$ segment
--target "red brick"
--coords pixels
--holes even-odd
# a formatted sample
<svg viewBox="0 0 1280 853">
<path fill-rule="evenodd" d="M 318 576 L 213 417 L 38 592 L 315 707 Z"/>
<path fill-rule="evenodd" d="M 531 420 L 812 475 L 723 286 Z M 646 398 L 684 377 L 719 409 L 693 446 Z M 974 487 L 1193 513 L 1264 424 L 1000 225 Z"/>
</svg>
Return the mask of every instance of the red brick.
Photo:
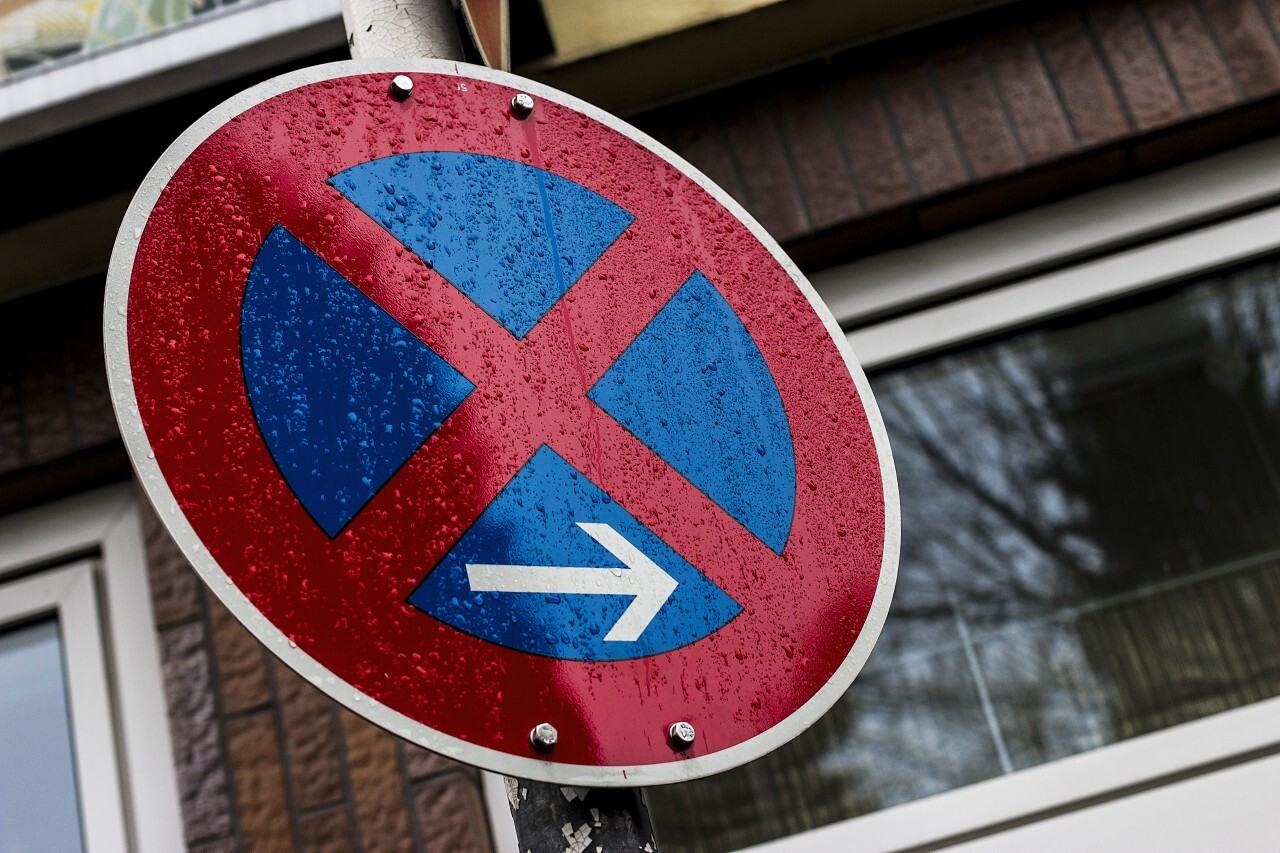
<svg viewBox="0 0 1280 853">
<path fill-rule="evenodd" d="M 199 621 L 159 632 L 159 639 L 164 685 L 186 841 L 190 843 L 225 837 L 233 831 L 234 824 L 229 781 L 220 742 L 221 728 L 216 711 L 215 695 L 204 625 Z"/>
<path fill-rule="evenodd" d="M 1190 0 L 1144 0 L 1142 6 L 1188 105 L 1196 113 L 1210 112 L 1230 105 L 1238 100 L 1234 82 L 1219 53 L 1199 13 Z"/>
<path fill-rule="evenodd" d="M 299 825 L 301 846 L 300 853 L 350 853 L 356 849 L 350 815 L 347 809 L 343 808 L 305 816 L 299 820 Z"/>
<path fill-rule="evenodd" d="M 294 850 L 277 737 L 275 715 L 268 710 L 230 720 L 226 723 L 240 825 L 246 850 L 255 853 L 286 853 Z"/>
<path fill-rule="evenodd" d="M 891 118 L 898 131 L 917 188 L 923 195 L 932 195 L 968 182 L 967 170 L 948 121 L 922 63 L 916 58 L 905 58 L 891 63 L 879 76 Z"/>
<path fill-rule="evenodd" d="M 1005 29 L 984 40 L 983 45 L 998 89 L 1007 107 L 1011 121 L 1028 162 L 1033 164 L 1059 158 L 1075 150 L 1076 143 L 1062 106 L 1028 32 L 1021 29 Z"/>
<path fill-rule="evenodd" d="M 1280 0 L 1258 0 L 1258 4 L 1262 11 L 1264 16 L 1269 23 L 1273 33 L 1280 33 Z"/>
<path fill-rule="evenodd" d="M 1166 68 L 1149 35 L 1145 22 L 1134 3 L 1109 3 L 1091 6 L 1087 11 L 1087 18 L 1096 34 L 1106 61 L 1120 89 L 1123 101 L 1139 130 L 1144 131 L 1168 125 L 1184 117 L 1186 112 Z"/>
<path fill-rule="evenodd" d="M 74 333 L 68 342 L 67 354 L 68 372 L 72 391 L 71 414 L 74 423 L 77 445 L 82 448 L 100 445 L 118 438 L 118 432 L 108 389 L 102 345 L 100 310 L 94 310 L 89 322 L 79 321 Z M 91 307 L 98 309 L 97 303 L 91 303 Z"/>
<path fill-rule="evenodd" d="M 706 175 L 735 199 L 743 199 L 745 194 L 722 128 L 704 110 L 698 110 L 696 116 L 685 110 L 674 110 L 666 112 L 661 118 L 641 124 L 644 128 Z"/>
<path fill-rule="evenodd" d="M 240 853 L 240 845 L 236 839 L 232 838 L 228 838 L 197 845 L 189 848 L 189 853 Z"/>
<path fill-rule="evenodd" d="M 828 89 L 835 116 L 835 123 L 862 191 L 864 202 L 870 212 L 890 208 L 912 199 L 914 193 L 909 176 L 902 162 L 883 106 L 869 77 L 863 74 L 838 75 Z"/>
<path fill-rule="evenodd" d="M 427 853 L 491 853 L 492 849 L 485 812 L 479 790 L 477 778 L 472 774 L 453 773 L 443 778 L 420 784 L 414 788 L 413 799 L 415 818 L 425 839 Z"/>
<path fill-rule="evenodd" d="M 53 460 L 69 454 L 75 447 L 69 404 L 69 387 L 67 382 L 65 358 L 61 340 L 57 338 L 35 340 L 33 336 L 25 341 L 19 376 L 19 391 L 23 415 L 28 464 L 37 464 Z"/>
<path fill-rule="evenodd" d="M 778 240 L 785 240 L 810 230 L 799 189 L 772 115 L 773 107 L 759 94 L 752 92 L 745 95 L 737 94 L 731 99 L 726 111 L 725 131 L 744 189 L 744 196 L 739 199 L 752 215 Z"/>
<path fill-rule="evenodd" d="M 1009 124 L 1007 115 L 980 55 L 972 45 L 965 44 L 939 53 L 931 58 L 936 69 L 938 85 L 975 178 L 983 179 L 1015 170 L 1024 164 L 1023 156 Z"/>
<path fill-rule="evenodd" d="M 1039 44 L 1047 66 L 1056 84 L 1062 102 L 1079 142 L 1085 146 L 1093 146 L 1116 139 L 1129 133 L 1130 127 L 1110 78 L 1078 11 L 1072 10 L 1033 23 L 1033 33 Z"/>
<path fill-rule="evenodd" d="M 330 699 L 283 664 L 276 661 L 273 667 L 278 689 L 280 712 L 284 728 L 286 753 L 290 763 L 290 775 L 296 804 L 299 809 L 308 810 L 340 802 L 344 796 L 342 772 L 336 728 L 335 706 Z"/>
<path fill-rule="evenodd" d="M 405 771 L 410 780 L 416 780 L 454 770 L 462 769 L 464 765 L 438 754 L 417 746 L 401 741 L 400 746 L 402 753 Z"/>
<path fill-rule="evenodd" d="M 395 738 L 344 709 L 341 713 L 352 790 L 354 794 L 359 836 L 364 853 L 400 853 L 409 851 L 412 845 L 402 776 L 398 765 Z"/>
<path fill-rule="evenodd" d="M 11 351 L 2 351 L 0 355 L 4 360 L 0 365 L 0 473 L 21 468 L 25 463 L 25 438 L 23 431 L 21 404 L 18 393 L 16 374 Z"/>
<path fill-rule="evenodd" d="M 1280 91 L 1280 50 L 1259 8 L 1253 0 L 1201 0 L 1202 6 L 1220 46 L 1247 97 L 1256 98 Z"/>
<path fill-rule="evenodd" d="M 854 217 L 861 212 L 861 206 L 847 160 L 834 131 L 825 97 L 816 74 L 812 69 L 805 69 L 805 75 L 785 78 L 773 88 L 779 127 L 803 194 L 810 222 L 815 229 L 821 229 Z"/>
<path fill-rule="evenodd" d="M 218 668 L 224 713 L 234 713 L 265 705 L 271 700 L 262 646 L 236 619 L 214 595 L 206 591 L 205 595 L 209 603 L 210 619 Z"/>
<path fill-rule="evenodd" d="M 194 617 L 200 613 L 200 598 L 202 582 L 184 558 L 155 513 L 148 499 L 140 495 L 138 502 L 145 542 L 147 563 L 153 610 L 157 625 L 163 627 Z"/>
</svg>

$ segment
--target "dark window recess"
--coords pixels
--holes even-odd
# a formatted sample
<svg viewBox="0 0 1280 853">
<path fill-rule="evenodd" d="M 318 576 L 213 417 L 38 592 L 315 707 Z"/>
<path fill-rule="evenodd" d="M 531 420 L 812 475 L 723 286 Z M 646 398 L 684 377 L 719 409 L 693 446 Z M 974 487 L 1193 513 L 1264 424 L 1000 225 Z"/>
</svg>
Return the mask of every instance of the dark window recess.
<svg viewBox="0 0 1280 853">
<path fill-rule="evenodd" d="M 665 852 L 727 851 L 881 809 L 1280 695 L 1280 445 L 1280 265 L 1268 261 L 1089 319 L 1068 322 L 877 376 L 873 382 L 886 421 L 900 477 L 904 543 L 898 588 L 886 628 L 863 673 L 831 713 L 791 745 L 744 768 L 701 782 L 650 790 L 649 798 Z"/>
<path fill-rule="evenodd" d="M 511 62 L 514 69 L 554 54 L 555 47 L 540 0 L 509 0 L 509 22 Z"/>
</svg>

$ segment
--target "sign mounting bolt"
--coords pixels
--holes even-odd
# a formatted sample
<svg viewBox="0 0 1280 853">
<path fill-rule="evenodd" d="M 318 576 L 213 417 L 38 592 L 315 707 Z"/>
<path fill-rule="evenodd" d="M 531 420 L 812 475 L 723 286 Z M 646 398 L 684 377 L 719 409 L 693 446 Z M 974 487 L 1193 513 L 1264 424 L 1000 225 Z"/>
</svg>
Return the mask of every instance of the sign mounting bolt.
<svg viewBox="0 0 1280 853">
<path fill-rule="evenodd" d="M 519 119 L 523 119 L 528 117 L 534 109 L 535 103 L 533 97 L 525 93 L 519 93 L 512 98 L 510 104 L 512 114 Z"/>
<path fill-rule="evenodd" d="M 391 82 L 390 89 L 390 93 L 392 97 L 398 100 L 402 100 L 406 99 L 411 95 L 414 85 L 412 79 L 405 75 L 401 74 L 395 76 Z"/>
<path fill-rule="evenodd" d="M 671 724 L 668 730 L 668 736 L 672 746 L 678 750 L 686 750 L 694 744 L 696 737 L 696 732 L 694 728 L 690 723 L 682 721 Z"/>
<path fill-rule="evenodd" d="M 548 723 L 541 723 L 533 728 L 529 736 L 530 743 L 536 751 L 544 753 L 551 751 L 557 743 L 558 733 L 554 726 Z"/>
</svg>

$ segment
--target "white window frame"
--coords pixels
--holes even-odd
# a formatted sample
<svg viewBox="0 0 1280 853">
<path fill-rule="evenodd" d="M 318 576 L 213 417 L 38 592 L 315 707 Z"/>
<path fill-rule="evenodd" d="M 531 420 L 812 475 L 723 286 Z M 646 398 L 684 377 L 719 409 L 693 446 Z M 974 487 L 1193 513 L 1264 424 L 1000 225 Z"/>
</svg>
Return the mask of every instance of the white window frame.
<svg viewBox="0 0 1280 853">
<path fill-rule="evenodd" d="M 74 54 L 22 72 L 10 81 L 0 80 L 0 151 L 244 75 L 345 44 L 340 0 L 258 0 L 254 4 L 232 5 L 150 36 L 86 54 Z"/>
<path fill-rule="evenodd" d="M 844 329 L 863 367 L 871 371 L 1027 326 L 1136 293 L 1174 284 L 1280 250 L 1280 140 L 1269 140 L 914 246 L 820 272 L 810 277 Z M 1197 849 L 1193 827 L 1221 825 L 1203 819 L 1223 802 L 1212 790 L 1234 791 L 1233 805 L 1241 814 L 1270 813 L 1270 805 L 1242 795 L 1242 785 L 1268 796 L 1280 779 L 1280 701 L 1279 697 L 749 848 L 753 853 L 834 853 L 931 849 L 952 845 L 1001 850 L 1078 850 L 1094 842 L 1138 837 L 1151 849 Z M 498 853 L 518 853 L 501 777 L 486 773 L 485 790 Z"/>
<path fill-rule="evenodd" d="M 185 848 L 177 786 L 136 494 L 130 484 L 122 484 L 0 518 L 0 627 L 43 615 L 58 615 L 63 646 L 83 831 L 87 853 L 168 853 Z"/>
<path fill-rule="evenodd" d="M 1158 174 L 1121 183 L 917 245 L 820 271 L 809 277 L 845 330 L 876 324 L 883 319 L 1004 284 L 1026 280 L 1050 269 L 1065 267 L 1280 203 L 1280 139 L 1270 139 L 1177 167 Z M 866 366 L 870 359 L 859 351 L 860 361 Z"/>
<path fill-rule="evenodd" d="M 0 585 L 0 629 L 43 617 L 57 618 L 70 722 L 82 836 L 87 853 L 128 849 L 120 777 L 113 742 L 111 703 L 108 687 L 99 616 L 94 587 L 94 562 L 83 560 Z"/>
</svg>

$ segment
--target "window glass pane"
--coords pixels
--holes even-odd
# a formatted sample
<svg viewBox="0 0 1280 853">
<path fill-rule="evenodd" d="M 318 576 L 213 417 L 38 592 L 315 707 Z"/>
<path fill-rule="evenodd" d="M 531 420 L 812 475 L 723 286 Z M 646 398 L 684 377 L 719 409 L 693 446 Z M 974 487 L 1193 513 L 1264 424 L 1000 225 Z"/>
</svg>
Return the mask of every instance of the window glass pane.
<svg viewBox="0 0 1280 853">
<path fill-rule="evenodd" d="M 728 850 L 894 805 L 1280 694 L 1280 476 L 1280 277 L 1275 263 L 1264 263 L 1144 301 L 880 375 L 873 380 L 899 470 L 903 512 L 903 554 L 898 588 L 881 641 L 847 696 L 809 732 L 776 754 L 720 777 L 651 791 L 650 799 L 666 851 Z"/>
<path fill-rule="evenodd" d="M 152 35 L 158 31 L 198 20 L 206 14 L 230 5 L 242 5 L 263 0 L 117 0 L 8 0 L 0 4 L 0 85 L 11 75 L 56 59 L 95 52 Z"/>
<path fill-rule="evenodd" d="M 40 851 L 82 851 L 82 844 L 62 651 L 57 622 L 53 619 L 0 634 L 0 853 L 36 853 Z"/>
</svg>

